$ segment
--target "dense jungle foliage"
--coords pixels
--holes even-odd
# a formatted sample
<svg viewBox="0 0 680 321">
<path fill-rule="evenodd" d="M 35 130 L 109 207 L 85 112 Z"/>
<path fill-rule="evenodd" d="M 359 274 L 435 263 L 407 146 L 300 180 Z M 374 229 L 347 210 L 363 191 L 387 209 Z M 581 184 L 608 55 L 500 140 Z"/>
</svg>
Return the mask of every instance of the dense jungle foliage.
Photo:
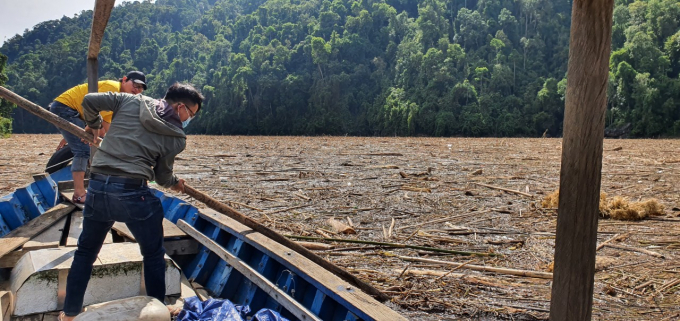
<svg viewBox="0 0 680 321">
<path fill-rule="evenodd" d="M 4 100 L 0 99 L 0 137 L 5 137 L 11 134 L 12 130 L 11 112 L 13 106 L 8 102 Z M 0 86 L 5 84 L 7 78 L 3 71 L 6 65 L 7 56 L 0 54 Z"/>
<path fill-rule="evenodd" d="M 572 0 L 157 0 L 122 4 L 113 10 L 100 55 L 100 74 L 102 79 L 118 79 L 131 69 L 146 72 L 150 85 L 146 95 L 160 97 L 174 81 L 187 81 L 196 85 L 208 99 L 203 110 L 189 128 L 192 133 L 219 134 L 309 135 L 541 136 L 561 136 L 562 129 Z M 680 3 L 676 0 L 616 0 L 606 125 L 614 128 L 630 123 L 633 137 L 680 136 Z M 65 89 L 86 81 L 86 54 L 92 11 L 83 11 L 79 15 L 42 23 L 8 40 L 0 49 L 8 59 L 4 72 L 10 89 L 44 107 Z M 17 108 L 14 113 L 14 132 L 55 132 L 52 126 Z M 0 116 L 7 117 L 7 107 L 1 107 Z"/>
</svg>

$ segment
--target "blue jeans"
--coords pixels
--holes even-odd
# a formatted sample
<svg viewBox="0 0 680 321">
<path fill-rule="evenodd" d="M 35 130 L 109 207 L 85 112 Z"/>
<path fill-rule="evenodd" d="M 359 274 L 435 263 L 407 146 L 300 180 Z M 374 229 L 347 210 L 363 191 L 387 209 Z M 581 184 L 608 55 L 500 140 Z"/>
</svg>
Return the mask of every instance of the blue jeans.
<svg viewBox="0 0 680 321">
<path fill-rule="evenodd" d="M 90 155 L 90 148 L 88 144 L 82 142 L 80 138 L 65 130 L 59 129 L 60 132 L 72 150 L 74 157 L 73 156 L 71 171 L 74 172 L 85 172 L 87 168 L 88 162 Z M 86 127 L 84 122 L 80 117 L 78 110 L 73 109 L 68 106 L 54 100 L 49 106 L 51 112 L 81 128 Z"/>
<path fill-rule="evenodd" d="M 84 219 L 82 232 L 78 240 L 78 244 L 67 280 L 65 303 L 63 311 L 68 316 L 74 316 L 82 311 L 84 296 L 91 274 L 93 266 L 107 234 L 115 221 L 124 222 L 138 242 L 143 257 L 145 286 L 148 295 L 156 298 L 163 302 L 165 298 L 165 250 L 163 246 L 163 230 L 162 223 L 164 214 L 160 200 L 156 197 L 146 185 L 132 186 L 128 184 L 123 184 L 91 179 L 87 191 L 87 196 L 83 213 Z"/>
</svg>

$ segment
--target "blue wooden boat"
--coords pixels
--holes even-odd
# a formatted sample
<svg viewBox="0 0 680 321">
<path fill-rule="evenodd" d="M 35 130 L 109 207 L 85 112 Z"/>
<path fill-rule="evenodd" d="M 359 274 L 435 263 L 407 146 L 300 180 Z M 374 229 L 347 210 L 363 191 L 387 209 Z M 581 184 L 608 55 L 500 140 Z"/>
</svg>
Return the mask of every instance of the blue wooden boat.
<svg viewBox="0 0 680 321">
<path fill-rule="evenodd" d="M 406 320 L 402 316 L 313 262 L 282 245 L 215 211 L 199 209 L 181 199 L 153 190 L 162 202 L 166 219 L 173 223 L 187 235 L 186 239 L 198 242 L 196 251 L 176 253 L 168 252 L 191 283 L 202 285 L 212 297 L 227 299 L 237 305 L 249 305 L 252 311 L 267 308 L 277 311 L 284 317 L 293 320 Z M 52 173 L 36 176 L 34 182 L 0 198 L 0 233 L 4 236 L 63 201 L 59 189 L 59 183 L 72 180 L 69 167 Z M 176 235 L 166 236 L 166 243 L 178 239 Z"/>
<path fill-rule="evenodd" d="M 0 236 L 4 236 L 13 230 L 24 224 L 30 220 L 42 214 L 60 202 L 58 187 L 57 183 L 61 181 L 67 181 L 72 180 L 71 172 L 67 169 L 63 169 L 49 175 L 44 175 L 36 176 L 36 181 L 24 187 L 15 190 L 13 193 L 0 197 Z"/>
</svg>

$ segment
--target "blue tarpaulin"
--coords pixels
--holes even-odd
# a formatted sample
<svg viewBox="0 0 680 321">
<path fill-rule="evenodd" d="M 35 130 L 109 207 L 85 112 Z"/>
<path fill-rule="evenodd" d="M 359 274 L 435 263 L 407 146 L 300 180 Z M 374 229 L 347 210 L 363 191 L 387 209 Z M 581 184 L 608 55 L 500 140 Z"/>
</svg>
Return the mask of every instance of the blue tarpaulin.
<svg viewBox="0 0 680 321">
<path fill-rule="evenodd" d="M 245 316 L 250 312 L 249 306 L 237 306 L 228 300 L 210 299 L 202 302 L 197 296 L 185 299 L 183 310 L 178 314 L 177 321 L 215 321 L 219 320 L 230 321 L 241 321 L 245 320 Z M 262 309 L 255 314 L 254 318 L 259 321 L 288 321 L 278 313 L 269 309 Z"/>
<path fill-rule="evenodd" d="M 288 320 L 280 316 L 281 315 L 277 312 L 269 309 L 261 309 L 253 316 L 259 321 L 288 321 Z"/>
</svg>

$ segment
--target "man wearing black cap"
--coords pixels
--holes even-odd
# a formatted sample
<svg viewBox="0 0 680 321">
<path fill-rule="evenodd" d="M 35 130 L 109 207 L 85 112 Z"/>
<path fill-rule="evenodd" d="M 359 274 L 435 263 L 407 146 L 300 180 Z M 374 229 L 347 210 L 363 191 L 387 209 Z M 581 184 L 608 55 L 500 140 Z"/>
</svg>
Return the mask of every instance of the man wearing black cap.
<svg viewBox="0 0 680 321">
<path fill-rule="evenodd" d="M 78 137 L 64 130 L 59 129 L 63 137 L 57 149 L 58 150 L 68 143 L 73 154 L 72 166 L 71 168 L 74 184 L 73 202 L 84 203 L 86 192 L 84 185 L 84 177 L 90 155 L 90 150 L 88 145 L 80 140 Z M 84 123 L 82 103 L 85 95 L 88 94 L 88 84 L 86 83 L 71 88 L 60 95 L 49 106 L 51 112 L 68 121 L 88 131 L 89 129 Z M 108 80 L 98 82 L 98 92 L 119 92 L 128 93 L 136 95 L 141 93 L 147 88 L 145 76 L 141 71 L 132 71 L 118 81 Z M 104 135 L 108 129 L 112 119 L 112 112 L 101 112 L 100 114 L 103 120 L 102 128 L 99 132 L 100 136 Z"/>
<path fill-rule="evenodd" d="M 127 81 L 131 81 L 135 84 L 138 84 L 142 86 L 143 90 L 137 93 L 139 93 L 143 92 L 142 91 L 147 89 L 146 80 L 145 76 L 142 72 L 138 71 L 131 71 L 124 77 L 118 80 L 122 83 L 126 82 Z M 126 91 L 121 90 L 120 92 L 124 92 Z M 138 94 L 136 93 L 135 93 L 131 92 L 129 93 Z M 123 87 L 122 85 L 121 88 Z"/>
</svg>

